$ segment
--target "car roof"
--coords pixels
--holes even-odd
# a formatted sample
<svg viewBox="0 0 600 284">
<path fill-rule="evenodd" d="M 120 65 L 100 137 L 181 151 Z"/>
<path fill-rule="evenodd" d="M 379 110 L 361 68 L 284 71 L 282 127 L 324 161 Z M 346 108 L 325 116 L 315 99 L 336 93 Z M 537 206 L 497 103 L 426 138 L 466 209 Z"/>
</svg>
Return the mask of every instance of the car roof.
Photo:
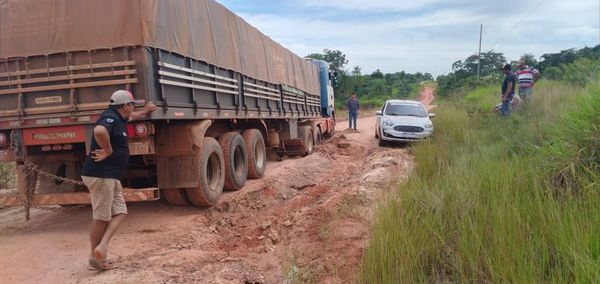
<svg viewBox="0 0 600 284">
<path fill-rule="evenodd" d="M 422 103 L 417 101 L 411 100 L 399 100 L 393 99 L 392 100 L 388 100 L 387 99 L 386 104 L 392 103 L 395 104 L 399 104 L 416 105 L 422 105 Z"/>
</svg>

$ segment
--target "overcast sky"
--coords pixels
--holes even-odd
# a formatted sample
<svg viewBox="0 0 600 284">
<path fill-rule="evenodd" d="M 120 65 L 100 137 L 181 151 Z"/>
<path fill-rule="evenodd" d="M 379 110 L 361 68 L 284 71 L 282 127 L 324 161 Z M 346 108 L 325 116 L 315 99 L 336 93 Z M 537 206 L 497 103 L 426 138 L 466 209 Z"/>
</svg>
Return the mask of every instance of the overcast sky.
<svg viewBox="0 0 600 284">
<path fill-rule="evenodd" d="M 580 48 L 599 44 L 598 20 L 600 0 L 535 0 L 531 1 L 523 0 L 486 1 L 476 0 L 414 0 L 410 1 L 396 0 L 253 0 L 217 0 L 267 35 L 300 56 L 321 51 L 325 48 L 339 50 L 346 54 L 348 61 L 347 69 L 360 65 L 364 75 L 378 69 L 386 73 L 402 71 L 411 72 L 429 72 L 435 76 L 449 73 L 453 62 L 476 53 L 479 39 L 479 25 L 484 24 L 482 51 L 492 50 L 504 53 L 508 60 L 515 60 L 525 53 L 531 53 L 539 58 L 542 54 L 570 48 Z"/>
</svg>

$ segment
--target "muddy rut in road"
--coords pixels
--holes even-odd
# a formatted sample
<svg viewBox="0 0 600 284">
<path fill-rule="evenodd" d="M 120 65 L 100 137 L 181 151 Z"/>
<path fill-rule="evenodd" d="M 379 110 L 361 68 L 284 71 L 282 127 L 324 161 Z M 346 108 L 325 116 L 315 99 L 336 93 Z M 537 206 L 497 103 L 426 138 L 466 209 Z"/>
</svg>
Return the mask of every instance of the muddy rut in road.
<svg viewBox="0 0 600 284">
<path fill-rule="evenodd" d="M 368 240 L 368 228 L 376 201 L 397 182 L 409 175 L 414 163 L 407 147 L 378 147 L 374 134 L 375 116 L 358 119 L 359 132 L 340 131 L 310 156 L 269 163 L 265 177 L 259 180 L 250 180 L 241 191 L 225 193 L 217 205 L 210 208 L 178 207 L 170 206 L 163 202 L 129 204 L 129 215 L 113 239 L 109 257 L 120 268 L 100 273 L 88 269 L 88 229 L 91 218 L 91 207 L 71 208 L 49 207 L 32 210 L 32 221 L 25 223 L 22 208 L 9 208 L 0 210 L 0 278 L 15 282 L 126 282 L 166 283 L 187 282 L 216 283 L 279 283 L 291 279 L 303 282 L 348 282 L 356 277 L 363 250 Z M 345 122 L 339 122 L 338 129 L 345 129 Z"/>
</svg>

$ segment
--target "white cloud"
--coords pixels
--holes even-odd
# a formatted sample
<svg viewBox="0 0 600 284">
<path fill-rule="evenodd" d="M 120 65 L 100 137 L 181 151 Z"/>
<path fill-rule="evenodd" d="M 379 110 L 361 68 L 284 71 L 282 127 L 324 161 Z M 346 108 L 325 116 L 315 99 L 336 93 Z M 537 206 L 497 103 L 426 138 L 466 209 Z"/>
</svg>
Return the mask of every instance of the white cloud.
<svg viewBox="0 0 600 284">
<path fill-rule="evenodd" d="M 408 1 L 386 0 L 371 1 L 357 0 L 302 0 L 297 3 L 303 6 L 342 10 L 379 12 L 380 11 L 390 12 L 391 11 L 406 11 L 422 9 L 435 4 L 444 2 L 440 0 L 428 0 Z"/>
<path fill-rule="evenodd" d="M 537 56 L 550 52 L 598 44 L 598 4 L 597 0 L 567 1 L 550 0 L 544 1 L 533 11 L 540 2 L 509 0 L 501 2 L 491 1 L 460 0 L 451 2 L 438 0 L 406 1 L 378 0 L 365 1 L 357 0 L 330 0 L 326 1 L 310 0 L 289 2 L 265 1 L 281 8 L 278 12 L 237 11 L 243 18 L 279 43 L 301 56 L 321 51 L 325 48 L 342 50 L 349 60 L 348 69 L 358 64 L 366 74 L 378 69 L 384 72 L 395 72 L 404 70 L 408 72 L 428 72 L 438 75 L 448 73 L 452 63 L 475 53 L 477 49 L 480 22 L 484 24 L 483 51 L 492 49 L 504 53 L 509 60 L 516 59 L 524 53 L 532 53 Z M 288 9 L 291 2 L 295 9 Z"/>
<path fill-rule="evenodd" d="M 420 30 L 431 28 L 443 29 L 448 26 L 459 26 L 477 20 L 482 20 L 480 16 L 458 11 L 438 11 L 431 14 L 417 17 L 389 20 L 383 23 L 378 21 L 360 22 L 351 20 L 339 21 L 331 21 L 285 18 L 273 15 L 240 15 L 275 40 L 301 56 L 320 51 L 325 48 L 338 49 L 345 53 L 350 61 L 348 67 L 358 65 L 366 72 L 371 72 L 378 68 L 385 72 L 394 72 L 404 70 L 408 72 L 431 72 L 435 74 L 446 73 L 448 69 L 445 65 L 440 65 L 440 61 L 449 64 L 456 60 L 445 58 L 448 54 L 454 58 L 460 58 L 472 54 L 474 41 L 463 43 L 453 43 L 453 36 L 449 34 L 434 35 Z M 419 69 L 426 62 L 432 62 L 427 64 L 427 69 Z M 442 67 L 428 69 L 436 65 Z"/>
</svg>

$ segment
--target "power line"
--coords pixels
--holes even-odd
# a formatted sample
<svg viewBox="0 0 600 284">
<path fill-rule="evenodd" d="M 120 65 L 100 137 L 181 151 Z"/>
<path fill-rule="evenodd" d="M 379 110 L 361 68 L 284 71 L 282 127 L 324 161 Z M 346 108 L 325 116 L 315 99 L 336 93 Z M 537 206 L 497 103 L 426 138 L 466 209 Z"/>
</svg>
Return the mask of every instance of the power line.
<svg viewBox="0 0 600 284">
<path fill-rule="evenodd" d="M 538 8 L 547 0 L 541 0 L 536 6 L 519 21 L 507 32 L 488 49 L 488 50 L 492 50 L 493 48 L 497 46 L 497 44 L 504 40 L 515 28 L 521 24 Z"/>
</svg>

